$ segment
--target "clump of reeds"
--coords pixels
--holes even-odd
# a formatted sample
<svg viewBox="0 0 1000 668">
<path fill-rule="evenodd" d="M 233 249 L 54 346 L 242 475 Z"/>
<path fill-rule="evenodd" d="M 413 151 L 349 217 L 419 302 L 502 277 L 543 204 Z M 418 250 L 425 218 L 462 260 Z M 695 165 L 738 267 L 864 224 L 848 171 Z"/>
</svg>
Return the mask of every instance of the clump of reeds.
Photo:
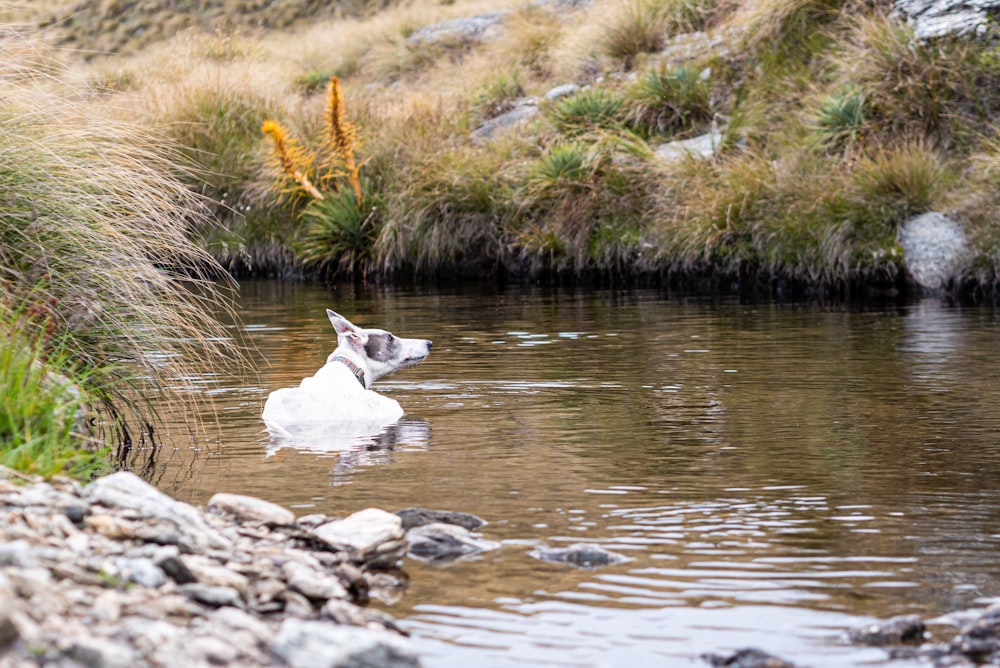
<svg viewBox="0 0 1000 668">
<path fill-rule="evenodd" d="M 132 123 L 101 116 L 95 107 L 83 104 L 67 84 L 65 94 L 0 79 L 0 190 L 0 277 L 10 318 L 0 318 L 0 336 L 11 341 L 6 352 L 21 365 L 15 375 L 35 384 L 65 377 L 68 383 L 56 380 L 55 400 L 66 403 L 65 414 L 85 400 L 95 429 L 111 436 L 119 444 L 135 443 L 157 423 L 156 406 L 198 400 L 190 381 L 216 363 L 234 364 L 239 357 L 232 335 L 215 318 L 228 309 L 215 281 L 226 276 L 211 257 L 187 236 L 193 221 L 205 214 L 197 197 L 172 176 L 177 170 L 175 149 L 159 136 Z M 0 402 L 19 406 L 12 383 L 5 384 Z M 68 438 L 61 425 L 51 425 L 57 438 Z M 79 401 L 68 388 L 80 387 Z M 36 360 L 44 369 L 35 377 Z"/>
</svg>

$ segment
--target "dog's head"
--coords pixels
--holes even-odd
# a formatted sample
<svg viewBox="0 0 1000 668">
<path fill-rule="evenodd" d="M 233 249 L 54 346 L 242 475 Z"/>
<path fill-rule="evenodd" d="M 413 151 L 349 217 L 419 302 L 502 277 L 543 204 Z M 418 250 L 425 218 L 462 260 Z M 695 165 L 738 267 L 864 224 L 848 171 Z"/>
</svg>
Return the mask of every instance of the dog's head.
<svg viewBox="0 0 1000 668">
<path fill-rule="evenodd" d="M 401 338 L 381 329 L 366 329 L 358 327 L 342 316 L 327 308 L 327 314 L 338 336 L 338 349 L 346 349 L 362 362 L 369 377 L 367 385 L 380 377 L 406 367 L 415 365 L 427 357 L 433 344 L 430 340 Z"/>
</svg>

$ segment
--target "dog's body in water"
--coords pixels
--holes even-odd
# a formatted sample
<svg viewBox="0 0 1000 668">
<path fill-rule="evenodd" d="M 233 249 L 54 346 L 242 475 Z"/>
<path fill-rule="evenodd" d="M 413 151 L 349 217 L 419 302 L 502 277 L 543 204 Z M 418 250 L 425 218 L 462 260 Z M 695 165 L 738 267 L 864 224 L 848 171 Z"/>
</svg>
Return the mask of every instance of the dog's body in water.
<svg viewBox="0 0 1000 668">
<path fill-rule="evenodd" d="M 342 316 L 328 309 L 327 314 L 338 336 L 338 346 L 329 356 L 325 365 L 312 376 L 306 378 L 296 387 L 279 389 L 270 394 L 264 406 L 262 417 L 272 434 L 291 436 L 308 431 L 336 429 L 340 434 L 371 431 L 395 422 L 405 414 L 399 403 L 370 389 L 374 380 L 400 369 L 417 364 L 428 356 L 432 343 L 428 340 L 399 338 L 382 329 L 364 329 L 356 326 Z"/>
</svg>

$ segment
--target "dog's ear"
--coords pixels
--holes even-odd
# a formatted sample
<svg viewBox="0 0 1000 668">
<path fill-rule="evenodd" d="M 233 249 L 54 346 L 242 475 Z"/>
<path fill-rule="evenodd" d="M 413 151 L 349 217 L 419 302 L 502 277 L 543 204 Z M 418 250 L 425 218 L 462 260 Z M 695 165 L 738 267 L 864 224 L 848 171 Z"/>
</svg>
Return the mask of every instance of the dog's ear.
<svg viewBox="0 0 1000 668">
<path fill-rule="evenodd" d="M 348 320 L 334 311 L 327 309 L 326 312 L 338 336 L 352 334 L 360 336 L 361 330 Z"/>
</svg>

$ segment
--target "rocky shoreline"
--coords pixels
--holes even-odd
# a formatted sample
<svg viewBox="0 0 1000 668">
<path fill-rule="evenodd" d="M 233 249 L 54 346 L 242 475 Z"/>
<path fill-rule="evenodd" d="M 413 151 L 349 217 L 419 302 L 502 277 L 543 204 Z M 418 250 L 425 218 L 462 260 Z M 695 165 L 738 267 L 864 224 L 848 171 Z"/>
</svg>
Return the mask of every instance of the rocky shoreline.
<svg viewBox="0 0 1000 668">
<path fill-rule="evenodd" d="M 42 666 L 112 668 L 135 666 L 268 666 L 362 668 L 418 667 L 421 660 L 392 616 L 366 606 L 372 598 L 392 603 L 405 592 L 408 577 L 399 568 L 404 555 L 438 564 L 500 547 L 476 533 L 485 521 L 469 514 L 414 508 L 391 513 L 371 507 L 340 519 L 319 514 L 297 517 L 288 509 L 254 497 L 217 493 L 203 509 L 174 500 L 130 472 L 118 472 L 85 485 L 67 478 L 43 479 L 0 467 L 0 668 Z M 920 660 L 936 666 L 971 666 L 1000 661 L 1000 609 L 1000 605 L 925 621 L 916 616 L 897 617 L 846 631 L 846 642 L 886 648 L 889 659 Z M 603 567 L 628 558 L 582 542 L 562 549 L 536 548 L 532 556 L 581 568 Z M 710 665 L 743 668 L 792 668 L 795 664 L 756 648 L 744 648 L 730 655 L 703 655 Z M 934 643 L 926 627 L 944 625 L 958 629 L 952 640 Z"/>
<path fill-rule="evenodd" d="M 298 518 L 281 506 L 250 497 L 219 493 L 203 510 L 171 499 L 131 473 L 119 472 L 84 486 L 65 477 L 47 481 L 0 468 L 0 667 L 53 665 L 101 667 L 203 665 L 277 666 L 418 666 L 420 661 L 390 615 L 365 607 L 370 597 L 397 597 L 405 585 L 405 575 L 395 569 L 409 547 L 401 517 L 381 510 L 367 509 L 340 520 L 318 514 Z"/>
</svg>

